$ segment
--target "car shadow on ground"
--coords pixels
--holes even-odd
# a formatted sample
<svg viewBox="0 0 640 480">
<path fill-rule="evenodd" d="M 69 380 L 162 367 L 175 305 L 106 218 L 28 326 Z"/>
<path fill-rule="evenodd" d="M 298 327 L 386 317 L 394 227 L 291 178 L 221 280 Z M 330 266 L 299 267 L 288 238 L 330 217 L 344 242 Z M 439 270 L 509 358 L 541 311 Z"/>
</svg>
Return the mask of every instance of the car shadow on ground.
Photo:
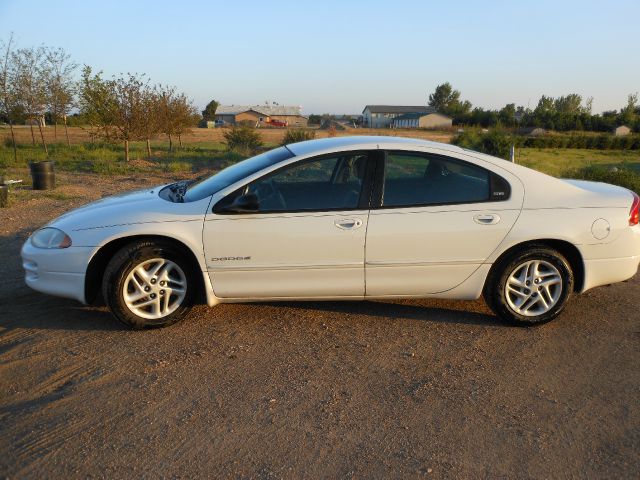
<svg viewBox="0 0 640 480">
<path fill-rule="evenodd" d="M 297 309 L 370 316 L 400 320 L 416 320 L 437 323 L 508 327 L 512 326 L 495 316 L 468 310 L 464 310 L 465 302 L 457 302 L 456 306 L 463 307 L 458 309 L 412 303 L 413 300 L 399 302 L 391 301 L 346 301 L 338 302 L 334 301 L 276 302 L 264 302 L 260 304 L 276 307 L 281 306 Z M 419 302 L 425 303 L 424 299 Z"/>
<path fill-rule="evenodd" d="M 127 327 L 118 322 L 109 312 L 106 308 L 100 308 L 88 306 L 84 306 L 73 300 L 53 297 L 34 292 L 25 295 L 21 295 L 5 308 L 0 316 L 0 327 L 9 330 L 19 328 L 46 330 L 93 331 L 111 331 L 126 330 Z"/>
</svg>

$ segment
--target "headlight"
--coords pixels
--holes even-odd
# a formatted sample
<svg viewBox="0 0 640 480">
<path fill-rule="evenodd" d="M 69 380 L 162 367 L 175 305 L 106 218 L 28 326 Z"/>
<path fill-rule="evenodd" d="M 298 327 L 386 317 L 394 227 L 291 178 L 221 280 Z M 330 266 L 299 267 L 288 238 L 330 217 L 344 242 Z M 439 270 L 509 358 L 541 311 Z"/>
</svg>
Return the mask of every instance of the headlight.
<svg viewBox="0 0 640 480">
<path fill-rule="evenodd" d="M 71 246 L 72 244 L 71 238 L 64 232 L 56 228 L 51 227 L 47 227 L 36 231 L 31 237 L 31 241 L 32 245 L 38 248 L 50 249 L 67 248 Z"/>
</svg>

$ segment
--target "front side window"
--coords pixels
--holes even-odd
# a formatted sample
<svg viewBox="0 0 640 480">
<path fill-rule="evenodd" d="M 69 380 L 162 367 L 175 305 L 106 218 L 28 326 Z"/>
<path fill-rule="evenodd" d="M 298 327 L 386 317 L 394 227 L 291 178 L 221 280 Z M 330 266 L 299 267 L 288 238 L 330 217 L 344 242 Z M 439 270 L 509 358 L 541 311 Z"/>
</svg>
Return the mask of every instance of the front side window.
<svg viewBox="0 0 640 480">
<path fill-rule="evenodd" d="M 422 206 L 444 204 L 471 203 L 489 201 L 490 197 L 490 173 L 486 170 L 475 165 L 437 155 L 396 152 L 389 152 L 386 157 L 384 178 L 382 207 Z"/>
<path fill-rule="evenodd" d="M 257 197 L 258 213 L 339 210 L 357 209 L 363 187 L 367 158 L 367 153 L 345 153 L 304 161 L 283 168 L 251 183 L 221 201 L 221 205 L 229 204 L 240 195 L 252 194 Z"/>
<path fill-rule="evenodd" d="M 184 202 L 190 202 L 200 200 L 217 192 L 235 183 L 244 178 L 279 162 L 293 157 L 293 153 L 285 147 L 279 147 L 235 164 L 222 170 L 215 175 L 197 180 L 189 185 L 184 196 Z"/>
</svg>

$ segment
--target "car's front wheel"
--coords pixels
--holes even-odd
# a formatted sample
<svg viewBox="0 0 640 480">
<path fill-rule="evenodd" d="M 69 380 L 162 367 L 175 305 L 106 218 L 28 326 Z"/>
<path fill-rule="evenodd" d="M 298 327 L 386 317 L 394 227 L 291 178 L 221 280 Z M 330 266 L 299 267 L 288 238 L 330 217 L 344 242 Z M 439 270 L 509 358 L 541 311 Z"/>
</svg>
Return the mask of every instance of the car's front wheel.
<svg viewBox="0 0 640 480">
<path fill-rule="evenodd" d="M 484 293 L 485 300 L 491 309 L 501 318 L 520 325 L 542 324 L 553 319 L 561 313 L 573 290 L 574 277 L 569 263 L 561 253 L 548 247 L 538 246 L 510 254 L 497 264 L 488 278 Z"/>
<path fill-rule="evenodd" d="M 126 246 L 116 253 L 106 268 L 103 280 L 103 293 L 105 301 L 113 313 L 120 321 L 133 328 L 137 329 L 170 325 L 184 318 L 189 311 L 192 303 L 194 287 L 190 284 L 194 278 L 188 261 L 181 252 L 169 243 L 159 242 L 138 241 Z"/>
</svg>

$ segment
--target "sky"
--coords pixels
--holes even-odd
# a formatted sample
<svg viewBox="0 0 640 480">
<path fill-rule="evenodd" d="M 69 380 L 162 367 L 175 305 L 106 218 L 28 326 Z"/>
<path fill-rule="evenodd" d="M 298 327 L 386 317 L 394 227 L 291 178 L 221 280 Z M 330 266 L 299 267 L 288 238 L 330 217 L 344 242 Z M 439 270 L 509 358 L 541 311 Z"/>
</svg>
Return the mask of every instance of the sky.
<svg viewBox="0 0 640 480">
<path fill-rule="evenodd" d="M 366 104 L 424 105 L 437 85 L 448 81 L 475 106 L 498 109 L 510 102 L 534 108 L 542 94 L 556 96 L 572 93 L 593 98 L 594 113 L 623 107 L 629 93 L 640 91 L 640 0 L 594 1 L 553 0 L 415 1 L 297 0 L 151 1 L 141 0 L 0 0 L 0 40 L 7 41 L 11 32 L 20 47 L 43 45 L 64 48 L 79 65 L 86 64 L 108 76 L 129 72 L 146 73 L 153 82 L 177 86 L 201 109 L 212 98 L 224 104 L 261 104 L 266 101 L 302 106 L 305 113 L 361 113 Z"/>
</svg>

